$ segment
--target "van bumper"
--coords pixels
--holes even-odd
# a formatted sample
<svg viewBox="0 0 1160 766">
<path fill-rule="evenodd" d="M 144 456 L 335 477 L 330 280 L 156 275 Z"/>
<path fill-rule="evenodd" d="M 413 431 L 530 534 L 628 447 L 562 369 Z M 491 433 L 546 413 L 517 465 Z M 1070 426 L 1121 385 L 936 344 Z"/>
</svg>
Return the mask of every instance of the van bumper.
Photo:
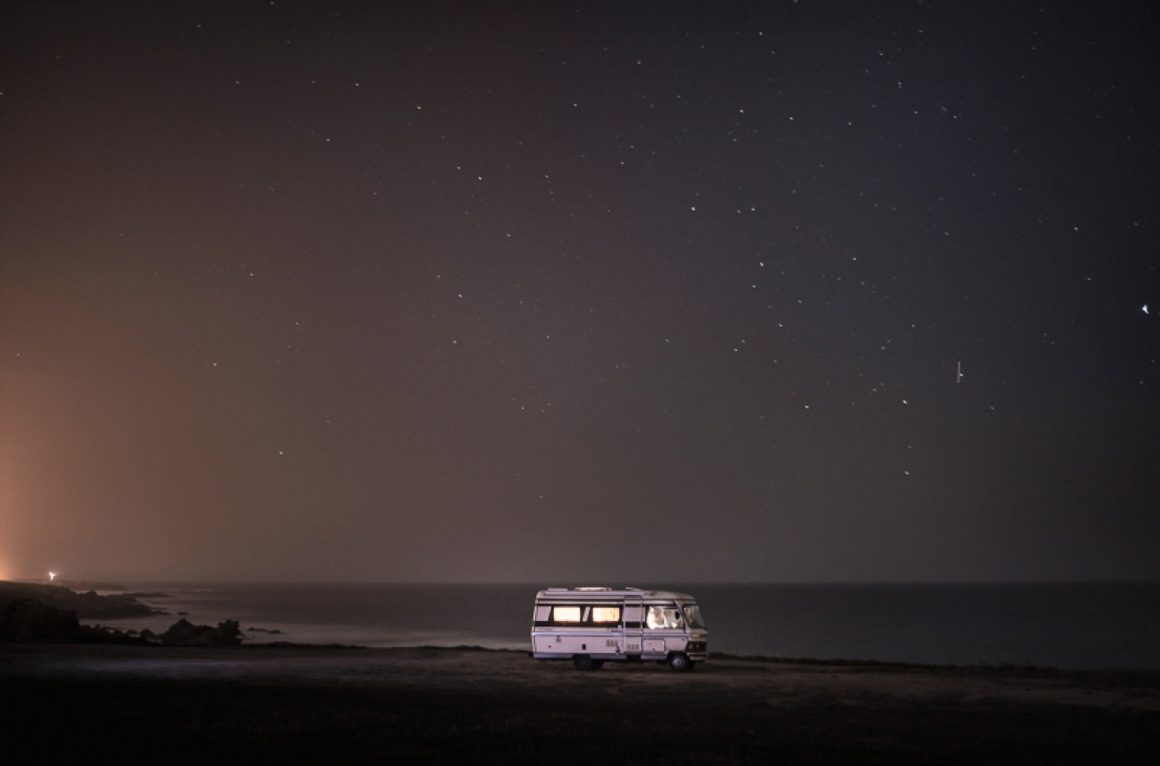
<svg viewBox="0 0 1160 766">
<path fill-rule="evenodd" d="M 703 662 L 709 658 L 708 643 L 706 640 L 689 641 L 686 646 L 685 652 L 689 659 L 695 662 Z"/>
</svg>

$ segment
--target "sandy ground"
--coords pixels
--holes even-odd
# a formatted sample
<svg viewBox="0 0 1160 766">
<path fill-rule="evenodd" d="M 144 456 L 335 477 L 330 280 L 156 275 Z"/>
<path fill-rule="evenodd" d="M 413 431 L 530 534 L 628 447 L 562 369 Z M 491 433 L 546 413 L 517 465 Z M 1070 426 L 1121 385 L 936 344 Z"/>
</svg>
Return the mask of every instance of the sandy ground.
<svg viewBox="0 0 1160 766">
<path fill-rule="evenodd" d="M 595 672 L 576 672 L 568 662 L 537 662 L 518 652 L 442 649 L 347 649 L 248 647 L 229 649 L 187 649 L 116 646 L 0 646 L 0 690 L 6 700 L 3 728 L 33 742 L 37 754 L 48 759 L 122 760 L 137 757 L 184 762 L 196 760 L 335 763 L 384 761 L 402 763 L 591 763 L 596 759 L 650 763 L 903 763 L 1160 763 L 1160 674 L 952 668 L 715 659 L 686 674 L 652 664 L 609 664 Z"/>
</svg>

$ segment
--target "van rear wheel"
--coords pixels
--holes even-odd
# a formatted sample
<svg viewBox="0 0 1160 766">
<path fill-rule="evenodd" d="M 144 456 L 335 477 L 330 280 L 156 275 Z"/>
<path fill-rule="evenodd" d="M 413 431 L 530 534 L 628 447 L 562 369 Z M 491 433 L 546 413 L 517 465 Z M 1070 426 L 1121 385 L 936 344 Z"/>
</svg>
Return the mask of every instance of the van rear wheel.
<svg viewBox="0 0 1160 766">
<path fill-rule="evenodd" d="M 603 661 L 595 659 L 588 655 L 575 655 L 573 658 L 575 668 L 579 670 L 599 670 L 603 665 Z"/>
<path fill-rule="evenodd" d="M 668 664 L 671 669 L 675 671 L 687 671 L 692 669 L 694 664 L 685 653 L 675 652 L 669 655 L 668 660 Z"/>
</svg>

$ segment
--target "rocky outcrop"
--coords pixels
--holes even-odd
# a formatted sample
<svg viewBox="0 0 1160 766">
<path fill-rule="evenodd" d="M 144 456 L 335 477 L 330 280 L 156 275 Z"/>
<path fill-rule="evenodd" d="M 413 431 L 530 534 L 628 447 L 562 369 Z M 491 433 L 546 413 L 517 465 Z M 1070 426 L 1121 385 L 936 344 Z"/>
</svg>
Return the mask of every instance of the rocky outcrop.
<svg viewBox="0 0 1160 766">
<path fill-rule="evenodd" d="M 79 619 L 92 620 L 129 618 L 167 613 L 143 603 L 128 594 L 117 594 L 101 595 L 91 590 L 80 594 L 62 586 L 30 583 L 0 582 L 0 604 L 23 598 L 31 598 L 55 609 L 75 612 Z"/>
<path fill-rule="evenodd" d="M 228 646 L 240 644 L 244 637 L 237 621 L 227 620 L 214 627 L 203 625 L 194 625 L 184 618 L 178 621 L 158 637 L 163 645 L 172 646 Z"/>
<path fill-rule="evenodd" d="M 160 612 L 130 599 L 99 595 L 94 592 L 78 594 L 59 586 L 0 582 L 0 642 L 111 643 L 122 643 L 179 646 L 236 646 L 245 639 L 237 621 L 228 619 L 215 627 L 193 624 L 182 617 L 160 636 L 147 629 L 139 632 L 132 630 L 125 631 L 99 625 L 81 625 L 78 618 L 92 616 L 117 618 L 125 616 L 141 616 L 139 610 L 127 615 L 122 610 L 127 607 L 148 609 L 144 614 L 155 614 Z M 60 604 L 81 605 L 86 611 L 74 608 L 62 608 Z"/>
<path fill-rule="evenodd" d="M 164 610 L 154 608 L 140 602 L 134 597 L 124 594 L 99 595 L 94 591 L 87 592 L 75 594 L 74 605 L 79 617 L 83 619 L 119 619 L 152 615 L 157 614 L 165 614 Z"/>
</svg>

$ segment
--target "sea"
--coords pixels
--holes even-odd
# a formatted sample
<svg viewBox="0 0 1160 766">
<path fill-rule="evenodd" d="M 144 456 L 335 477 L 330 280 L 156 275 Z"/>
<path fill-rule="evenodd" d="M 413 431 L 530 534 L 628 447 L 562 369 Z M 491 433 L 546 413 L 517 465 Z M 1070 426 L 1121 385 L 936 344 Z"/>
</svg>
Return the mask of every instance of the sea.
<svg viewBox="0 0 1160 766">
<path fill-rule="evenodd" d="M 639 586 L 694 594 L 710 630 L 710 651 L 730 655 L 980 666 L 1030 666 L 1075 669 L 1160 670 L 1160 583 L 852 584 L 784 584 L 658 583 Z M 534 595 L 544 584 L 401 585 L 397 584 L 256 584 L 137 583 L 129 590 L 146 593 L 140 600 L 165 610 L 167 615 L 103 622 L 112 627 L 160 632 L 182 616 L 197 624 L 214 624 L 230 618 L 239 621 L 249 644 L 285 642 L 383 647 L 416 646 L 468 646 L 528 650 Z"/>
</svg>

